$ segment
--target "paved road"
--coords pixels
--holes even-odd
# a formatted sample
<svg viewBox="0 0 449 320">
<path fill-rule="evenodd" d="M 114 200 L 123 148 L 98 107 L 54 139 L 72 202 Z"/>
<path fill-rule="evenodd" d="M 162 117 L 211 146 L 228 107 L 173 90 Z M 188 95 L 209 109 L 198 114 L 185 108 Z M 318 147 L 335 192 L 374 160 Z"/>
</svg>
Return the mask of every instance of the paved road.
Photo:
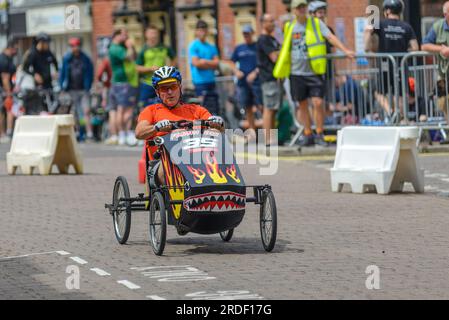
<svg viewBox="0 0 449 320">
<path fill-rule="evenodd" d="M 260 240 L 257 207 L 250 207 L 243 223 L 236 231 L 233 241 L 225 245 L 218 236 L 193 236 L 180 237 L 170 228 L 164 257 L 155 257 L 148 243 L 147 214 L 134 215 L 129 245 L 121 246 L 115 240 L 111 218 L 104 209 L 104 203 L 111 201 L 113 184 L 117 175 L 128 176 L 133 195 L 143 190 L 137 182 L 137 162 L 140 150 L 123 148 L 119 149 L 93 145 L 83 146 L 86 174 L 81 176 L 7 176 L 5 159 L 6 145 L 0 145 L 0 299 L 209 299 L 218 297 L 244 299 L 342 299 L 449 298 L 449 155 L 426 156 L 421 159 L 426 171 L 426 195 L 417 195 L 410 192 L 391 196 L 339 194 L 331 194 L 329 171 L 333 161 L 327 157 L 301 161 L 297 159 L 281 160 L 277 176 L 259 177 L 257 166 L 243 165 L 242 170 L 248 183 L 272 184 L 277 197 L 279 220 L 278 241 L 274 253 L 264 253 Z M 366 270 L 372 264 L 380 269 L 380 290 L 368 290 L 365 284 L 367 277 Z M 80 289 L 72 289 L 77 269 L 80 275 Z"/>
</svg>

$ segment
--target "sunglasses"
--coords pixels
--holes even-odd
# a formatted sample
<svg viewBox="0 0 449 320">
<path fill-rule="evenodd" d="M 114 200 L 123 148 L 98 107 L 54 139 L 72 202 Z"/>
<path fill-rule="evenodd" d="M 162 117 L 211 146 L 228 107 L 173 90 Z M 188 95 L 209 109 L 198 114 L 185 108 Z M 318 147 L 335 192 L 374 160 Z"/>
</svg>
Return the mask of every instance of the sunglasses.
<svg viewBox="0 0 449 320">
<path fill-rule="evenodd" d="M 158 91 L 161 93 L 168 93 L 171 89 L 171 91 L 175 91 L 179 88 L 179 84 L 175 83 L 174 84 L 161 86 L 158 87 Z"/>
</svg>

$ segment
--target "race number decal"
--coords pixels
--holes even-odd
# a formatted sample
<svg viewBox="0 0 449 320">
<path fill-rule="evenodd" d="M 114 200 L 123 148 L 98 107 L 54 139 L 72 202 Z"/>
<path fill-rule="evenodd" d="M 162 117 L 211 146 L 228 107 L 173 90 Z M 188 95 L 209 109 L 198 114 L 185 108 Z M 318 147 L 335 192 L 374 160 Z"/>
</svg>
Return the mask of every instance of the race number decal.
<svg viewBox="0 0 449 320">
<path fill-rule="evenodd" d="M 202 138 L 184 139 L 183 141 L 184 147 L 183 145 L 183 150 L 201 149 L 205 148 L 209 149 L 213 149 L 218 147 L 218 143 L 217 139 L 213 138 L 206 138 L 204 137 Z"/>
</svg>

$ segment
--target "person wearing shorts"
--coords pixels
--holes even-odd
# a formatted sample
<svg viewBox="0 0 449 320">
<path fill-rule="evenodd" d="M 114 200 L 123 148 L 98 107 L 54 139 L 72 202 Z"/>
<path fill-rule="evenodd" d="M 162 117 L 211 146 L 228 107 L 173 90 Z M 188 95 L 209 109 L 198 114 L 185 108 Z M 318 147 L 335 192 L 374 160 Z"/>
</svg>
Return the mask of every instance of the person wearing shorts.
<svg viewBox="0 0 449 320">
<path fill-rule="evenodd" d="M 135 141 L 134 131 L 131 130 L 132 126 L 132 120 L 134 109 L 137 103 L 138 89 L 130 84 L 131 79 L 128 78 L 129 72 L 127 72 L 127 63 L 134 63 L 136 53 L 131 39 L 128 39 L 128 34 L 125 29 L 121 29 L 114 32 L 111 45 L 109 49 L 109 58 L 112 70 L 112 84 L 110 92 L 110 98 L 108 111 L 110 112 L 110 124 L 109 122 L 111 137 L 105 142 L 108 144 L 115 144 L 124 145 L 127 143 Z M 119 134 L 117 138 L 117 131 Z"/>
<path fill-rule="evenodd" d="M 218 105 L 218 95 L 216 91 L 216 83 L 215 70 L 217 70 L 219 66 L 219 55 L 217 47 L 207 41 L 209 33 L 209 28 L 207 23 L 200 19 L 197 23 L 195 33 L 196 39 L 189 45 L 189 63 L 191 70 L 193 83 L 195 88 L 195 92 L 199 99 L 203 101 L 203 105 L 213 114 L 218 114 L 220 111 Z"/>
<path fill-rule="evenodd" d="M 307 17 L 308 7 L 308 2 L 305 0 L 293 0 L 291 4 L 292 11 L 295 15 L 295 20 L 289 24 L 293 27 L 285 28 L 291 30 L 291 43 L 285 44 L 291 46 L 291 69 L 290 71 L 291 93 L 293 101 L 297 104 L 298 108 L 297 116 L 300 122 L 304 127 L 304 136 L 301 142 L 301 146 L 312 146 L 316 144 L 323 146 L 328 146 L 324 139 L 324 128 L 325 112 L 324 108 L 325 86 L 325 80 L 324 75 L 318 73 L 313 69 L 310 54 L 307 35 L 309 34 L 307 31 L 308 26 L 316 24 L 315 32 L 320 33 L 324 39 L 339 49 L 349 57 L 354 57 L 354 53 L 345 47 L 338 38 L 334 35 L 323 21 L 314 17 Z M 314 138 L 312 128 L 312 118 L 309 111 L 309 99 L 311 100 L 314 110 L 314 120 L 316 128 L 316 134 Z"/>
<path fill-rule="evenodd" d="M 273 137 L 271 135 L 271 130 L 275 128 L 275 117 L 277 112 L 280 108 L 282 97 L 282 90 L 281 85 L 278 80 L 274 78 L 273 71 L 276 62 L 279 56 L 280 49 L 280 45 L 274 36 L 275 26 L 275 18 L 270 14 L 265 14 L 261 17 L 262 29 L 262 33 L 257 42 L 257 61 L 262 93 L 262 100 L 264 109 L 263 114 L 263 125 L 265 132 L 265 142 L 267 146 L 271 145 L 273 141 Z"/>
<path fill-rule="evenodd" d="M 253 39 L 254 35 L 254 31 L 251 25 L 245 25 L 242 29 L 243 36 L 245 40 L 245 43 L 238 45 L 233 52 L 231 59 L 234 63 L 233 67 L 234 73 L 238 79 L 237 88 L 238 101 L 240 108 L 246 112 L 246 116 L 250 129 L 256 130 L 254 107 L 262 108 L 262 95 L 259 76 L 259 71 L 257 67 L 257 46 Z"/>
<path fill-rule="evenodd" d="M 415 31 L 410 24 L 401 20 L 401 15 L 404 9 L 403 1 L 398 0 L 389 0 L 384 2 L 383 7 L 384 19 L 381 20 L 378 28 L 368 25 L 365 30 L 365 46 L 367 50 L 385 54 L 395 53 L 396 54 L 401 53 L 405 55 L 406 53 L 419 50 L 419 45 Z M 399 105 L 396 107 L 394 101 L 396 93 L 394 89 L 394 85 L 397 81 L 392 62 L 388 59 L 382 59 L 380 70 L 381 77 L 378 82 L 378 87 L 375 94 L 376 100 L 388 116 L 392 115 L 399 112 L 403 109 L 402 100 L 402 83 L 400 78 L 397 84 L 399 99 Z M 372 48 L 373 37 L 377 35 L 378 48 Z M 401 58 L 395 58 L 397 64 L 400 66 Z"/>
</svg>

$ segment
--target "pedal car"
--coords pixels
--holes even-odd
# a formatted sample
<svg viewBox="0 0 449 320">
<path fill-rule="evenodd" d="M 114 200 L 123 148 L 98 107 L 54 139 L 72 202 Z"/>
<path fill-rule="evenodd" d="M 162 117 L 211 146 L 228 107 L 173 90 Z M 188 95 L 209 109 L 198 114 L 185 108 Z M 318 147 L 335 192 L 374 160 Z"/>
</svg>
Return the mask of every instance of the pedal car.
<svg viewBox="0 0 449 320">
<path fill-rule="evenodd" d="M 112 216 L 116 238 L 121 245 L 126 243 L 130 233 L 132 213 L 140 211 L 149 212 L 149 223 L 150 243 L 155 254 L 162 255 L 165 247 L 167 224 L 176 227 L 178 234 L 182 236 L 192 233 L 207 235 L 212 234 L 219 234 L 224 242 L 230 241 L 236 228 L 240 225 L 245 215 L 247 203 L 253 203 L 260 206 L 259 220 L 262 243 L 265 250 L 270 253 L 275 247 L 277 231 L 277 214 L 275 198 L 270 185 L 252 186 L 246 185 L 235 158 L 230 144 L 225 134 L 210 128 L 207 121 L 181 121 L 172 123 L 174 130 L 165 136 L 155 138 L 147 143 L 146 176 L 146 192 L 131 198 L 129 188 L 126 178 L 118 176 L 114 186 L 112 204 L 104 205 Z M 157 167 L 162 168 L 165 178 L 165 183 L 161 185 L 157 183 L 156 172 Z M 247 196 L 248 189 L 252 191 L 251 196 Z"/>
</svg>

